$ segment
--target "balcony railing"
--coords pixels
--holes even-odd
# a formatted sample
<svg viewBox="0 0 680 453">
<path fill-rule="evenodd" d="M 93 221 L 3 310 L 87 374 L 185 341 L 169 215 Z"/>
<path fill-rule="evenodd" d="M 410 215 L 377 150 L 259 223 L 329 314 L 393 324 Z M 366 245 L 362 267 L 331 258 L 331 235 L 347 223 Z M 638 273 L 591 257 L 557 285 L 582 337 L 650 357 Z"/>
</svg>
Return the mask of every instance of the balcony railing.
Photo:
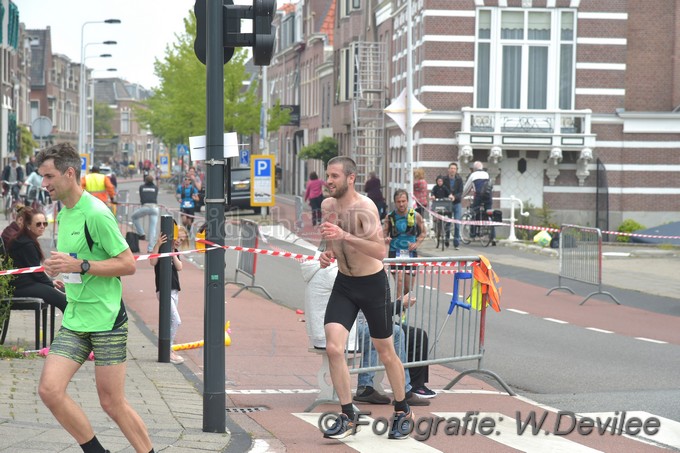
<svg viewBox="0 0 680 453">
<path fill-rule="evenodd" d="M 504 109 L 496 110 L 465 107 L 462 111 L 463 115 L 461 130 L 458 134 L 459 145 L 479 145 L 483 147 L 498 146 L 505 148 L 513 147 L 522 148 L 544 148 L 557 147 L 577 150 L 594 145 L 595 137 L 591 132 L 591 110 L 585 110 L 526 110 Z"/>
</svg>

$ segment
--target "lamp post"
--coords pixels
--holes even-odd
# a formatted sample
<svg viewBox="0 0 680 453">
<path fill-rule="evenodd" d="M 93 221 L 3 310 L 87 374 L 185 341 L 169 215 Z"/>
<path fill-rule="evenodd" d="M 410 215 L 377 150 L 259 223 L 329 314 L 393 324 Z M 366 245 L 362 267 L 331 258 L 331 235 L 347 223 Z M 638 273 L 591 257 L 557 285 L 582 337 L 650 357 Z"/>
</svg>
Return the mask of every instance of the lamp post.
<svg viewBox="0 0 680 453">
<path fill-rule="evenodd" d="M 122 22 L 118 19 L 109 19 L 102 21 L 88 21 L 83 23 L 81 29 L 81 61 L 80 71 L 79 122 L 78 147 L 79 152 L 83 154 L 85 142 L 85 130 L 87 126 L 85 114 L 86 103 L 85 99 L 86 91 L 86 87 L 85 78 L 86 74 L 85 67 L 85 47 L 84 36 L 85 26 L 89 24 L 119 24 Z M 110 43 L 115 43 L 115 41 L 110 41 Z M 102 43 L 106 44 L 107 42 Z"/>
<path fill-rule="evenodd" d="M 94 165 L 93 157 L 94 159 L 94 151 L 95 131 L 94 127 L 95 123 L 95 85 L 96 79 L 92 78 L 91 80 L 92 84 L 91 91 L 92 104 L 91 119 L 91 146 L 89 147 L 91 151 L 91 161 Z M 117 68 L 109 68 L 101 71 L 113 72 L 117 71 Z"/>
</svg>

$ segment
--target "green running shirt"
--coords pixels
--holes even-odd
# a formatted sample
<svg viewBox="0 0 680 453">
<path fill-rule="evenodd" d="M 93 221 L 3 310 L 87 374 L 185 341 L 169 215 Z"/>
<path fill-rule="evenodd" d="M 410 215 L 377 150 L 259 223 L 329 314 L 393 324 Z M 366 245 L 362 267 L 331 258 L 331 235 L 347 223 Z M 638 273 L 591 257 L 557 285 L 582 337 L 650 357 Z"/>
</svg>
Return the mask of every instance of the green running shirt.
<svg viewBox="0 0 680 453">
<path fill-rule="evenodd" d="M 101 201 L 84 190 L 80 199 L 73 208 L 63 208 L 57 216 L 58 228 L 57 251 L 67 253 L 77 258 L 98 261 L 104 260 L 117 256 L 129 247 L 118 227 L 117 220 L 109 208 Z M 81 276 L 82 283 L 65 283 L 66 293 L 68 304 L 61 323 L 64 327 L 77 332 L 98 332 L 111 330 L 120 310 L 122 297 L 122 283 L 118 277 L 105 277 L 85 274 Z M 91 251 L 88 245 L 85 233 L 85 222 L 94 243 Z"/>
</svg>

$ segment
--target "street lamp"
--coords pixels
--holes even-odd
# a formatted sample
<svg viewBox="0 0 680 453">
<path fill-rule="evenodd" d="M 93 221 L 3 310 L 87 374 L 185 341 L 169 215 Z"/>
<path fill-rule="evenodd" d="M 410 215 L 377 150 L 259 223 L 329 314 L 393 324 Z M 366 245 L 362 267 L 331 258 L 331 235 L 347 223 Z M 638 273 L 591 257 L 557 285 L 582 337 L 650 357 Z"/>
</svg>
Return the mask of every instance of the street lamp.
<svg viewBox="0 0 680 453">
<path fill-rule="evenodd" d="M 80 82 L 79 117 L 78 149 L 81 154 L 84 150 L 85 140 L 85 129 L 87 126 L 86 119 L 84 111 L 86 107 L 85 94 L 86 96 L 85 81 L 85 47 L 84 36 L 85 26 L 89 24 L 119 24 L 122 22 L 118 19 L 108 19 L 103 21 L 88 21 L 83 23 L 81 29 L 81 56 L 80 60 L 81 64 L 80 71 Z M 108 41 L 101 44 L 111 43 L 115 44 L 115 41 Z"/>
<path fill-rule="evenodd" d="M 96 79 L 92 78 L 91 80 L 92 84 L 91 94 L 92 100 L 91 125 L 91 145 L 89 148 L 92 150 L 91 159 L 92 164 L 94 164 L 93 160 L 94 156 L 94 151 L 95 131 L 94 127 L 95 121 L 95 85 Z M 117 68 L 109 68 L 100 71 L 114 72 L 117 71 Z M 99 71 L 92 71 L 95 72 L 101 72 Z"/>
</svg>

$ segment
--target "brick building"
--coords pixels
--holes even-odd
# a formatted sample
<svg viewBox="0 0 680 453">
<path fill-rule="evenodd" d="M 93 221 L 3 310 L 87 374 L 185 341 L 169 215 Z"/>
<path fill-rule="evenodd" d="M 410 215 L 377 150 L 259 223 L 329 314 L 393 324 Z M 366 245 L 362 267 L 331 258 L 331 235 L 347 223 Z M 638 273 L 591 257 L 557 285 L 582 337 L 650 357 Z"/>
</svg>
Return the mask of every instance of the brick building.
<svg viewBox="0 0 680 453">
<path fill-rule="evenodd" d="M 269 71 L 270 102 L 302 105 L 300 127 L 289 126 L 269 135 L 270 149 L 278 151 L 285 167 L 298 173 L 289 190 L 299 194 L 306 164 L 296 161 L 296 150 L 325 136 L 324 115 L 329 81 L 333 83 L 329 125 L 342 153 L 354 157 L 360 165 L 359 184 L 370 170 L 376 170 L 386 185 L 386 194 L 406 181 L 406 138 L 396 123 L 377 113 L 397 98 L 407 84 L 408 32 L 410 26 L 413 95 L 431 111 L 413 127 L 412 166 L 424 168 L 430 184 L 453 161 L 458 161 L 465 176 L 473 160 L 481 160 L 496 179 L 496 197 L 515 196 L 536 207 L 547 205 L 554 213 L 554 220 L 613 229 L 630 217 L 649 226 L 676 220 L 680 206 L 680 151 L 680 39 L 676 32 L 680 25 L 680 2 L 664 0 L 638 2 L 615 0 L 416 0 L 411 3 L 412 18 L 406 0 L 304 0 L 280 9 L 277 19 L 277 49 Z M 333 49 L 321 59 L 318 42 Z M 334 27 L 322 27 L 331 18 Z M 330 62 L 332 77 L 327 77 Z"/>
</svg>

